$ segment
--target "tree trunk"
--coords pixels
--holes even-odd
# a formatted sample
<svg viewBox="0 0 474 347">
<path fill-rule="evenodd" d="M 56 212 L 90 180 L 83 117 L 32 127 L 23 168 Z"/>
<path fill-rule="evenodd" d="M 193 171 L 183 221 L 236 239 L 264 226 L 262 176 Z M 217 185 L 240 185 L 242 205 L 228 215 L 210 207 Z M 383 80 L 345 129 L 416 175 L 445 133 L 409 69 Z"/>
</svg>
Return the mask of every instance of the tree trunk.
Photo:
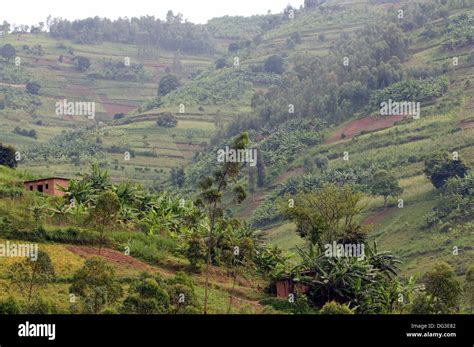
<svg viewBox="0 0 474 347">
<path fill-rule="evenodd" d="M 231 309 L 232 305 L 233 297 L 236 281 L 237 276 L 237 272 L 234 272 L 233 281 L 232 289 L 231 290 L 229 304 L 227 314 L 230 314 Z"/>
<path fill-rule="evenodd" d="M 211 263 L 211 253 L 212 241 L 213 227 L 212 225 L 209 231 L 208 247 L 207 260 L 206 269 L 205 288 L 204 309 L 204 314 L 207 314 L 208 302 L 208 295 L 209 275 Z"/>
<path fill-rule="evenodd" d="M 99 257 L 101 254 L 101 252 L 103 240 L 103 236 L 105 227 L 103 226 L 102 225 L 100 233 L 99 248 Z"/>
</svg>

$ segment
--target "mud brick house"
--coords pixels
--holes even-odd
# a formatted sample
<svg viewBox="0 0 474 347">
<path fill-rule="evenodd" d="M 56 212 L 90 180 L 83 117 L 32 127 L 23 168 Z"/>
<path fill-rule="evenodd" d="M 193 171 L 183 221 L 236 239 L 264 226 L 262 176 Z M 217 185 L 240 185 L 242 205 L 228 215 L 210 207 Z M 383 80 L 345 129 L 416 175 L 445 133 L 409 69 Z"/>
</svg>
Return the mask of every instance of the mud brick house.
<svg viewBox="0 0 474 347">
<path fill-rule="evenodd" d="M 28 191 L 37 191 L 49 195 L 57 196 L 61 196 L 65 194 L 61 191 L 60 191 L 59 187 L 67 188 L 69 184 L 69 179 L 58 177 L 54 177 L 50 178 L 47 178 L 29 181 L 24 182 L 25 189 Z"/>
<path fill-rule="evenodd" d="M 309 285 L 295 280 L 287 277 L 279 279 L 275 282 L 275 288 L 276 296 L 280 298 L 288 298 L 289 294 L 295 293 L 306 294 L 310 289 Z M 301 276 L 310 277 L 315 277 L 315 271 L 306 271 L 302 273 L 301 272 Z"/>
</svg>

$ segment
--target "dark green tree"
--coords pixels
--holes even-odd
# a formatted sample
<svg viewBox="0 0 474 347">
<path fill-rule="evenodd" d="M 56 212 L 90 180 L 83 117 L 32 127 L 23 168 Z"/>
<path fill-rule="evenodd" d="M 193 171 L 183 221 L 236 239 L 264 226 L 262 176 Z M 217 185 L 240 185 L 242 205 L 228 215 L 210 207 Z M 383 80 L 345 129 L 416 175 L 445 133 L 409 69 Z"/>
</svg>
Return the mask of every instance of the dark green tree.
<svg viewBox="0 0 474 347">
<path fill-rule="evenodd" d="M 170 175 L 171 181 L 173 185 L 180 188 L 184 186 L 186 178 L 184 168 L 180 167 L 182 168 L 172 168 Z"/>
<path fill-rule="evenodd" d="M 164 96 L 176 89 L 180 86 L 180 84 L 176 76 L 172 75 L 173 74 L 168 74 L 161 79 L 159 83 L 158 91 L 158 95 L 160 96 Z"/>
<path fill-rule="evenodd" d="M 207 254 L 206 249 L 206 245 L 205 241 L 199 233 L 194 232 L 187 236 L 186 244 L 185 257 L 189 260 L 191 267 L 193 271 L 199 271 L 205 263 Z"/>
<path fill-rule="evenodd" d="M 15 57 L 16 55 L 16 51 L 14 47 L 10 44 L 6 44 L 1 48 L 0 52 L 1 56 L 5 59 L 6 59 L 7 63 L 9 63 L 11 59 Z"/>
<path fill-rule="evenodd" d="M 82 72 L 88 70 L 91 65 L 91 63 L 89 59 L 85 57 L 81 56 L 76 56 L 74 59 L 76 69 Z"/>
<path fill-rule="evenodd" d="M 317 155 L 314 160 L 316 166 L 321 172 L 326 170 L 327 167 L 329 163 L 329 158 L 328 160 L 327 156 L 321 155 Z"/>
<path fill-rule="evenodd" d="M 30 82 L 26 84 L 26 89 L 28 93 L 34 95 L 38 95 L 41 87 L 40 86 L 38 83 L 32 82 Z"/>
<path fill-rule="evenodd" d="M 169 112 L 165 112 L 167 113 L 160 114 L 156 122 L 158 126 L 163 127 L 169 128 L 176 127 L 178 120 L 172 113 Z"/>
<path fill-rule="evenodd" d="M 122 312 L 128 314 L 162 314 L 169 313 L 170 307 L 170 297 L 166 290 L 163 287 L 163 280 L 160 281 L 160 284 L 148 274 L 142 274 L 140 279 L 131 288 L 129 296 L 123 302 Z"/>
<path fill-rule="evenodd" d="M 443 186 L 449 178 L 458 176 L 456 177 L 464 178 L 468 171 L 468 167 L 460 160 L 462 159 L 454 160 L 448 156 L 449 154 L 439 153 L 433 156 L 432 156 L 425 160 L 425 167 L 424 172 L 425 174 L 436 188 L 439 188 Z"/>
<path fill-rule="evenodd" d="M 264 68 L 265 72 L 279 74 L 283 74 L 284 70 L 284 63 L 283 58 L 277 55 L 273 55 L 266 59 L 266 60 L 264 64 Z"/>
<path fill-rule="evenodd" d="M 16 168 L 18 163 L 17 164 L 16 155 L 16 151 L 13 147 L 9 146 L 4 146 L 1 142 L 0 144 L 0 165 L 8 166 L 8 167 L 12 168 Z"/>
<path fill-rule="evenodd" d="M 224 68 L 227 67 L 227 63 L 225 59 L 226 58 L 220 58 L 215 62 L 215 66 L 216 70 L 219 70 Z"/>
</svg>

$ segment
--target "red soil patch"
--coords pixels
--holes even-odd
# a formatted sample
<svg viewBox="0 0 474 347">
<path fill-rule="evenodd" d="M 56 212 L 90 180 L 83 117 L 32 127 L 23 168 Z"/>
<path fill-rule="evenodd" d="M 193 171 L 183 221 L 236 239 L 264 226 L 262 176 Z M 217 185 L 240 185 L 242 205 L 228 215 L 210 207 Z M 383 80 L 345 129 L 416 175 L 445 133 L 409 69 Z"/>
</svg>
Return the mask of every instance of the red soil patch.
<svg viewBox="0 0 474 347">
<path fill-rule="evenodd" d="M 386 209 L 388 210 L 384 210 L 376 212 L 372 214 L 365 219 L 362 224 L 365 225 L 376 224 L 380 224 L 390 211 L 390 209 Z"/>
<path fill-rule="evenodd" d="M 368 132 L 384 129 L 393 126 L 397 122 L 405 118 L 405 115 L 394 115 L 392 116 L 370 116 L 360 119 L 351 121 L 346 127 L 336 132 L 328 138 L 325 142 L 326 144 L 330 144 L 338 141 L 343 139 L 343 133 L 345 136 L 345 138 L 351 138 L 356 135 L 361 134 L 363 131 Z"/>
<path fill-rule="evenodd" d="M 110 249 L 106 248 L 102 248 L 100 256 L 109 262 L 116 266 L 120 268 L 133 269 L 144 271 L 156 272 L 158 270 L 153 267 L 132 257 L 126 255 L 120 252 Z M 99 249 L 90 247 L 78 246 L 70 246 L 66 248 L 73 253 L 78 255 L 83 258 L 87 259 L 95 256 L 99 256 Z"/>
<path fill-rule="evenodd" d="M 473 121 L 465 122 L 464 121 L 461 125 L 463 130 L 464 129 L 469 129 L 474 128 L 474 119 Z"/>
<path fill-rule="evenodd" d="M 137 107 L 135 105 L 125 104 L 121 104 L 111 100 L 105 95 L 100 95 L 99 98 L 108 116 L 112 118 L 115 114 L 120 113 L 127 113 L 131 111 Z"/>
</svg>

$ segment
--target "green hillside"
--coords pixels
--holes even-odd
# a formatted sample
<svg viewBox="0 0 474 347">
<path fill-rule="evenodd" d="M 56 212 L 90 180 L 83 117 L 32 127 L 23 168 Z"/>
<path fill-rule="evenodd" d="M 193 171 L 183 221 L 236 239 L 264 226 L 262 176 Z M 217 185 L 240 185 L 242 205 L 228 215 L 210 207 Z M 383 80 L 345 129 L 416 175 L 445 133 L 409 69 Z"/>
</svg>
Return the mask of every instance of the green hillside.
<svg viewBox="0 0 474 347">
<path fill-rule="evenodd" d="M 71 22 L 57 18 L 49 21 L 49 30 L 12 31 L 0 37 L 0 205 L 0 242 L 33 242 L 48 254 L 56 276 L 38 285 L 37 298 L 51 302 L 50 313 L 325 313 L 335 304 L 339 313 L 472 313 L 472 288 L 474 249 L 473 191 L 474 143 L 474 4 L 473 0 L 399 1 L 370 0 L 356 1 L 308 1 L 299 9 L 289 6 L 277 14 L 214 18 L 204 25 L 195 25 L 170 12 L 165 21 L 148 17 L 112 21 L 96 18 Z M 21 271 L 21 259 L 0 258 L 0 304 L 12 297 L 26 313 L 33 310 L 12 271 Z M 89 265 L 115 272 L 105 289 L 105 300 L 92 307 L 80 280 Z M 23 181 L 56 176 L 72 179 L 59 197 L 24 190 Z M 364 256 L 328 256 L 323 249 L 332 244 L 365 246 Z M 93 104 L 95 115 L 58 113 L 58 101 Z M 219 151 L 254 149 L 258 161 L 219 160 Z M 290 281 L 295 303 L 279 293 L 278 281 Z M 453 296 L 436 293 L 438 282 Z M 70 293 L 82 297 L 79 306 L 70 301 Z M 185 292 L 186 306 L 178 301 Z M 96 255 L 105 262 L 94 265 Z"/>
</svg>

